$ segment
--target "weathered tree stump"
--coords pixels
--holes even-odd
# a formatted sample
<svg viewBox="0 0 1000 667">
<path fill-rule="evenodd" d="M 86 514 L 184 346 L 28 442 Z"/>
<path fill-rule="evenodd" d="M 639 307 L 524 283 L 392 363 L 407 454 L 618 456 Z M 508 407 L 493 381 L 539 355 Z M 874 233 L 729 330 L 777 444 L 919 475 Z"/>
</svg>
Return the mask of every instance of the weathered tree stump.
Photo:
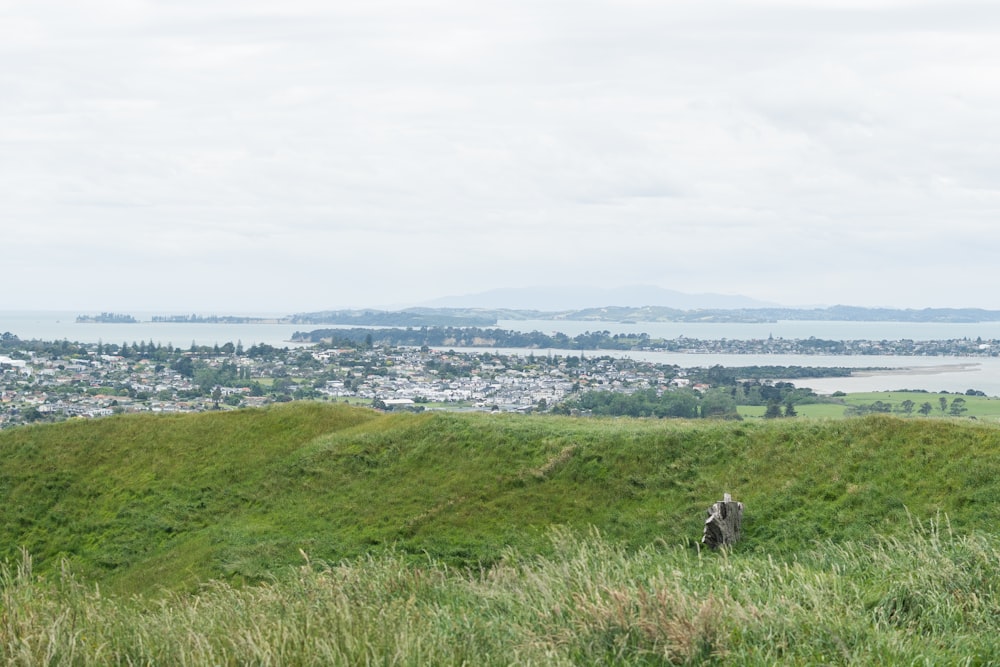
<svg viewBox="0 0 1000 667">
<path fill-rule="evenodd" d="M 726 493 L 723 500 L 714 503 L 708 511 L 708 517 L 705 522 L 702 543 L 714 549 L 719 547 L 733 544 L 741 538 L 741 525 L 744 506 L 739 502 L 733 502 L 730 494 Z"/>
</svg>

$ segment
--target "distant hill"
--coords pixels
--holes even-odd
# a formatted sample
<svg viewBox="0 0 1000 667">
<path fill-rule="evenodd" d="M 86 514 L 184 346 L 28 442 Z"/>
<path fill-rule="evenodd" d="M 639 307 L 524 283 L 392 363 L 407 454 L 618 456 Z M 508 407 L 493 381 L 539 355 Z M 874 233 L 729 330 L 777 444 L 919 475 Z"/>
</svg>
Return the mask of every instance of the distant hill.
<svg viewBox="0 0 1000 667">
<path fill-rule="evenodd" d="M 727 422 L 593 419 L 453 413 L 391 414 L 322 403 L 297 402 L 271 408 L 181 415 L 132 415 L 0 431 L 0 560 L 16 561 L 22 546 L 33 556 L 37 572 L 58 573 L 61 561 L 106 588 L 133 593 L 165 587 L 191 589 L 209 578 L 238 582 L 266 580 L 275 570 L 302 562 L 302 552 L 319 561 L 334 562 L 392 546 L 418 560 L 434 559 L 475 568 L 495 562 L 509 545 L 531 554 L 550 549 L 549 528 L 559 525 L 585 534 L 592 526 L 609 539 L 626 545 L 691 544 L 700 538 L 706 507 L 727 491 L 748 505 L 742 549 L 785 556 L 812 547 L 817 539 L 868 540 L 877 532 L 908 531 L 909 519 L 946 516 L 954 530 L 994 530 L 1000 517 L 1000 458 L 1000 428 L 994 425 L 883 417 L 830 421 Z"/>
<path fill-rule="evenodd" d="M 561 287 L 503 288 L 473 294 L 450 296 L 432 300 L 420 305 L 432 308 L 453 308 L 514 309 L 548 311 L 576 310 L 605 307 L 610 305 L 630 307 L 657 306 L 683 310 L 696 309 L 740 309 L 773 307 L 777 304 L 757 300 L 744 296 L 707 293 L 693 294 L 646 285 L 638 285 L 610 288 L 598 288 L 577 286 Z"/>
</svg>

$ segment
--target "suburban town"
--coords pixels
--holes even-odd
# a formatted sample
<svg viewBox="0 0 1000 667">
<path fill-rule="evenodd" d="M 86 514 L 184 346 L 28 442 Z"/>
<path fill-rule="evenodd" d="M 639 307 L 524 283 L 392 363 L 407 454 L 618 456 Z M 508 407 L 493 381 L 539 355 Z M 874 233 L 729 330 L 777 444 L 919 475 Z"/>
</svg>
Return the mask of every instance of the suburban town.
<svg viewBox="0 0 1000 667">
<path fill-rule="evenodd" d="M 734 386 L 733 372 L 639 361 L 588 349 L 557 354 L 547 349 L 516 354 L 388 344 L 358 330 L 356 340 L 327 340 L 309 347 L 280 348 L 264 344 L 244 348 L 241 342 L 181 349 L 155 343 L 89 344 L 67 342 L 20 341 L 13 333 L 0 334 L 0 428 L 30 423 L 138 412 L 168 413 L 234 409 L 295 400 L 337 401 L 389 410 L 449 409 L 512 412 L 558 411 L 569 398 L 589 392 L 606 391 L 628 394 L 651 390 L 657 393 L 686 390 L 702 394 L 720 385 Z M 836 351 L 857 354 L 959 354 L 984 356 L 997 354 L 997 341 L 960 340 L 952 341 L 841 341 Z M 773 339 L 762 341 L 700 341 L 685 339 L 678 342 L 692 352 L 758 353 L 762 351 L 804 354 L 819 347 L 831 352 L 831 341 Z M 786 374 L 793 369 L 847 375 L 847 369 L 809 369 L 803 365 L 769 378 L 807 377 Z"/>
<path fill-rule="evenodd" d="M 574 357 L 539 355 L 515 356 L 406 348 L 365 347 L 340 349 L 308 348 L 289 349 L 260 345 L 245 350 L 233 344 L 180 351 L 146 344 L 133 348 L 65 343 L 14 345 L 9 338 L 0 352 L 0 428 L 41 421 L 57 421 L 76 417 L 91 418 L 131 412 L 188 412 L 258 406 L 293 400 L 317 400 L 347 402 L 388 410 L 441 408 L 528 412 L 552 407 L 574 391 L 597 388 L 625 392 L 651 388 L 685 387 L 690 384 L 683 370 L 674 367 L 581 353 Z"/>
</svg>

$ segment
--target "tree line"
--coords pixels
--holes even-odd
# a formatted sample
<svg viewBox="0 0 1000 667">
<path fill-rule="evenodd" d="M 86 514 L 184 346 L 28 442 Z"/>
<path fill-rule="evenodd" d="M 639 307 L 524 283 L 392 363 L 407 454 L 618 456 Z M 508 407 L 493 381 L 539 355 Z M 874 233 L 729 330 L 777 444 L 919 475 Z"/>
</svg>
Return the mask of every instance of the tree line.
<svg viewBox="0 0 1000 667">
<path fill-rule="evenodd" d="M 604 390 L 584 392 L 553 407 L 552 412 L 559 414 L 588 414 L 596 416 L 627 416 L 631 417 L 741 419 L 737 406 L 766 406 L 765 419 L 797 416 L 796 404 L 821 402 L 821 398 L 808 388 L 796 388 L 793 383 L 747 380 L 727 386 L 716 386 L 700 392 L 689 388 L 650 388 L 628 393 Z"/>
</svg>

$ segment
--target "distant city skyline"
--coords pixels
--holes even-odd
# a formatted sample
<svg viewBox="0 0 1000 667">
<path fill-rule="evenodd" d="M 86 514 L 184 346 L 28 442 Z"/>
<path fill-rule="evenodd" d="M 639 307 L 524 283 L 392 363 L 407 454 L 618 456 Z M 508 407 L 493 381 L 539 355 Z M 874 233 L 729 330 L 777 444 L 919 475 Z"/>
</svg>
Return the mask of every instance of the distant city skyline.
<svg viewBox="0 0 1000 667">
<path fill-rule="evenodd" d="M 333 308 L 402 306 L 504 288 L 653 286 L 691 294 L 737 295 L 786 306 L 1000 307 L 992 279 L 1000 246 L 1000 180 L 996 179 L 1000 140 L 1000 5 L 978 1 L 908 0 L 724 0 L 714 3 L 517 0 L 501 3 L 218 0 L 211 2 L 13 2 L 0 19 L 0 234 L 4 287 L 0 309 L 172 312 L 298 312 Z"/>
</svg>

